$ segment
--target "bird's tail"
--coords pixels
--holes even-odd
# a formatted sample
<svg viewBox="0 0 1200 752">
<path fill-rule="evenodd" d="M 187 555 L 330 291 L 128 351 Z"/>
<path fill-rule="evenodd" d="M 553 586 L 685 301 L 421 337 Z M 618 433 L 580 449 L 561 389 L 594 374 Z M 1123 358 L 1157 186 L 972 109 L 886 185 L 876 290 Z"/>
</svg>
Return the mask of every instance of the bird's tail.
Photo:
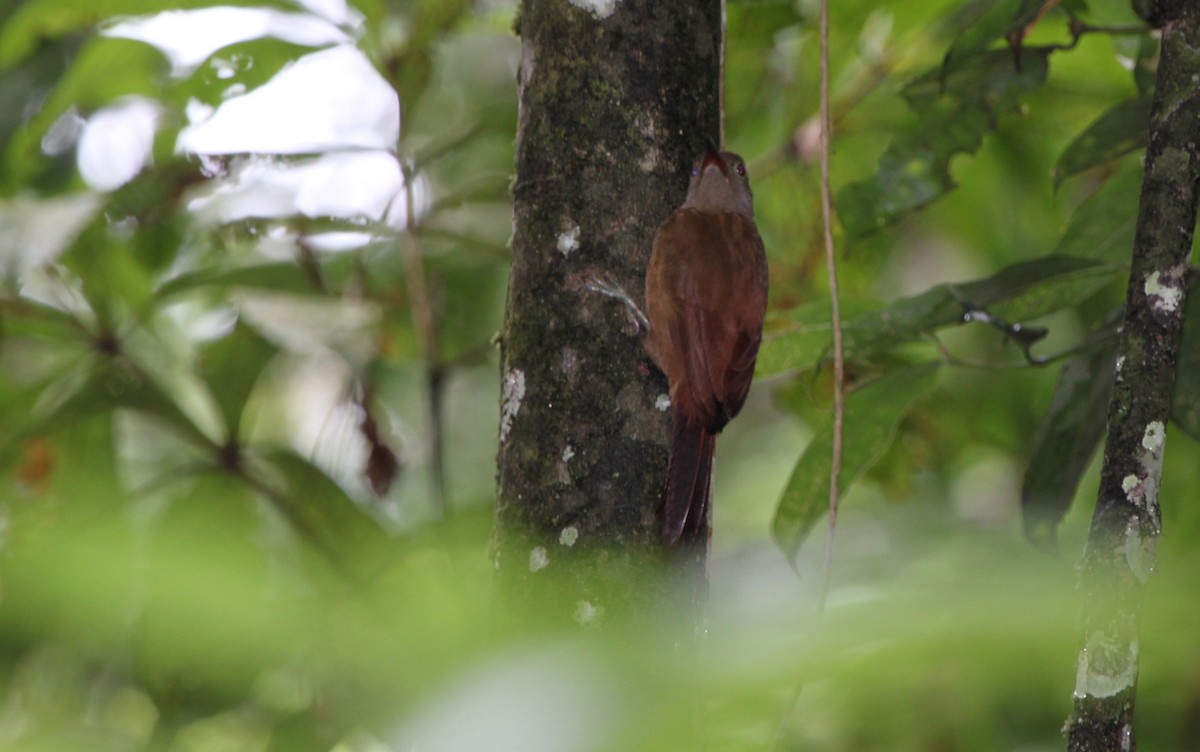
<svg viewBox="0 0 1200 752">
<path fill-rule="evenodd" d="M 711 502 L 712 480 L 712 466 L 716 436 L 701 426 L 676 413 L 673 422 L 673 435 L 666 484 L 663 493 L 663 538 L 668 545 L 703 542 L 708 532 L 707 521 Z"/>
</svg>

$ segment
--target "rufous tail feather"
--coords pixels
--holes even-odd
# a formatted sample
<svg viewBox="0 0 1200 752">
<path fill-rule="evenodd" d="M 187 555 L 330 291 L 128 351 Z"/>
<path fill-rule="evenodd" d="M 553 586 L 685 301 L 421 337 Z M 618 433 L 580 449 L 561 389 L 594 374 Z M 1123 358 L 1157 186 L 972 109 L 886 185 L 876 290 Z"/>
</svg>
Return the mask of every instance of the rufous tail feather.
<svg viewBox="0 0 1200 752">
<path fill-rule="evenodd" d="M 673 437 L 667 472 L 667 481 L 663 494 L 663 538 L 668 545 L 702 542 L 707 534 L 707 521 L 711 499 L 712 464 L 715 446 L 715 436 L 703 427 L 676 414 L 673 421 Z"/>
</svg>

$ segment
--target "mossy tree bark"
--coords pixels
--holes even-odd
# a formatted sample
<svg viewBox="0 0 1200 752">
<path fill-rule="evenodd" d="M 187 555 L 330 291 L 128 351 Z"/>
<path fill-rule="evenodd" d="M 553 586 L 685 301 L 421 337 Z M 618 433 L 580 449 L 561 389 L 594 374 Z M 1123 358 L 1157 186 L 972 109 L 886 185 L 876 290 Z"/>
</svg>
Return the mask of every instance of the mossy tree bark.
<svg viewBox="0 0 1200 752">
<path fill-rule="evenodd" d="M 586 288 L 593 276 L 619 285 L 640 303 L 654 230 L 683 201 L 691 160 L 709 144 L 719 142 L 723 15 L 722 0 L 667 4 L 652 0 L 524 0 L 515 26 L 522 40 L 511 275 L 502 338 L 502 386 L 495 549 L 497 575 L 509 599 L 526 596 L 548 610 L 553 620 L 589 622 L 599 617 L 643 610 L 655 593 L 647 585 L 661 558 L 657 508 L 666 467 L 669 426 L 665 379 L 648 361 L 636 321 L 622 304 Z M 539 585 L 552 580 L 558 587 L 549 591 Z"/>
<path fill-rule="evenodd" d="M 1138 664 L 1138 625 L 1141 595 L 1154 566 L 1155 544 L 1161 529 L 1158 493 L 1187 286 L 1187 272 L 1196 219 L 1198 182 L 1200 178 L 1200 90 L 1194 82 L 1200 77 L 1200 9 L 1193 0 L 1160 0 L 1153 5 L 1154 21 L 1162 27 L 1162 46 L 1155 91 L 1116 378 L 1108 414 L 1108 428 L 1099 493 L 1083 564 L 1084 644 L 1080 652 L 1073 714 L 1069 722 L 1068 749 L 1074 752 L 1127 751 L 1137 747 L 1132 726 Z"/>
</svg>

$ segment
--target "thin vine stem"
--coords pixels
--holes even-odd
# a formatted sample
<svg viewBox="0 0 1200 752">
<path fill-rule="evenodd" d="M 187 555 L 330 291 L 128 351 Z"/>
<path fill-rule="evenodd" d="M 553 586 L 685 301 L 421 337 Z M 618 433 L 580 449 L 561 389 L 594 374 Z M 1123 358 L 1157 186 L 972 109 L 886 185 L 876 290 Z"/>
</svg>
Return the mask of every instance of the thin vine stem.
<svg viewBox="0 0 1200 752">
<path fill-rule="evenodd" d="M 840 489 L 844 423 L 844 358 L 836 252 L 832 227 L 832 204 L 830 182 L 830 148 L 832 124 L 830 112 L 828 39 L 829 33 L 828 0 L 821 0 L 820 19 L 820 116 L 821 124 L 820 155 L 822 224 L 830 299 L 834 369 L 833 398 L 833 433 L 829 495 L 829 514 L 817 607 L 818 621 L 823 616 L 830 584 Z"/>
<path fill-rule="evenodd" d="M 832 229 L 832 204 L 830 184 L 830 155 L 831 127 L 828 60 L 829 0 L 821 0 L 819 33 L 820 39 L 820 136 L 821 200 L 823 233 L 831 306 L 834 367 L 833 440 L 830 473 L 829 515 L 816 610 L 817 624 L 823 619 L 831 576 L 839 496 L 844 424 L 844 357 L 836 258 Z M 767 748 L 772 752 L 780 748 L 803 688 L 803 678 L 791 692 L 784 713 Z"/>
</svg>

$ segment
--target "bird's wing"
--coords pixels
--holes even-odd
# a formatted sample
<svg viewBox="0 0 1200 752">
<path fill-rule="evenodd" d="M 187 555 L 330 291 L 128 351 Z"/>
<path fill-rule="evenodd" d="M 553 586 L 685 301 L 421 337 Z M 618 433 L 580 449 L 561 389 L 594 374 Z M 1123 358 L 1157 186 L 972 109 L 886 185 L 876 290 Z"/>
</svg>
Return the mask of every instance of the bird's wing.
<svg viewBox="0 0 1200 752">
<path fill-rule="evenodd" d="M 653 261 L 665 301 L 648 301 L 652 338 L 659 342 L 653 349 L 657 361 L 674 385 L 683 384 L 684 389 L 673 388 L 673 397 L 681 408 L 712 432 L 718 432 L 742 407 L 748 392 L 759 344 L 766 294 L 765 261 L 760 238 L 750 222 L 738 216 L 696 212 L 678 212 L 656 239 Z"/>
</svg>

